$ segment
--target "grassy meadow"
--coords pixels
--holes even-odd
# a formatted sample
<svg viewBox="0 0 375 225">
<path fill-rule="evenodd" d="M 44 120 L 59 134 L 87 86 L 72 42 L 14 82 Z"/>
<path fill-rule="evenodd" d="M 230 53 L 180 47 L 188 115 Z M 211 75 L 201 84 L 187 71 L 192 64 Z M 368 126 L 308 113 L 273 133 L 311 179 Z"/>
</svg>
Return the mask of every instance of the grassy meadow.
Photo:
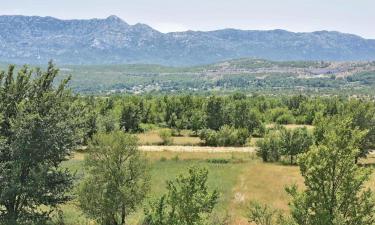
<svg viewBox="0 0 375 225">
<path fill-rule="evenodd" d="M 164 151 L 160 152 L 144 152 L 145 156 L 149 161 L 151 177 L 151 190 L 148 198 L 145 202 L 145 204 L 162 195 L 166 191 L 165 187 L 166 181 L 174 178 L 181 173 L 185 173 L 190 166 L 195 165 L 209 169 L 209 186 L 213 189 L 217 189 L 220 193 L 220 200 L 215 210 L 214 214 L 221 218 L 225 216 L 230 218 L 231 224 L 236 225 L 248 225 L 246 218 L 246 209 L 250 201 L 255 200 L 272 205 L 273 207 L 287 212 L 289 198 L 284 190 L 287 185 L 296 184 L 303 189 L 303 181 L 297 166 L 291 166 L 280 163 L 264 163 L 256 157 L 254 153 L 217 153 L 195 152 L 171 152 Z M 71 225 L 94 225 L 95 223 L 84 217 L 77 207 L 75 201 L 71 203 L 61 206 L 66 224 Z M 83 175 L 82 169 L 84 157 L 84 153 L 76 153 L 70 160 L 65 162 L 63 166 L 77 173 L 77 183 Z M 128 224 L 135 225 L 142 219 L 143 211 L 142 207 L 128 219 Z M 375 172 L 367 186 L 375 189 Z M 373 165 L 375 162 L 375 156 L 371 155 L 368 159 L 362 161 Z"/>
</svg>

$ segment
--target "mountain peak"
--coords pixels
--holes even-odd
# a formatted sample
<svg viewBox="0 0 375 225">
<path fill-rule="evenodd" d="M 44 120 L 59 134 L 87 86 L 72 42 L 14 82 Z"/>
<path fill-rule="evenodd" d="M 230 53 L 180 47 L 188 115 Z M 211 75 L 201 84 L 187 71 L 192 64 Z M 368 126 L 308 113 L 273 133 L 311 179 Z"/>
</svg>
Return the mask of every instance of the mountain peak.
<svg viewBox="0 0 375 225">
<path fill-rule="evenodd" d="M 120 22 L 125 23 L 121 18 L 115 15 L 112 15 L 108 16 L 105 20 L 113 22 Z"/>
<path fill-rule="evenodd" d="M 109 16 L 102 21 L 105 21 L 105 23 L 114 25 L 115 26 L 122 26 L 123 28 L 124 24 L 126 28 L 127 27 L 130 25 L 127 23 L 119 17 L 115 15 L 111 15 Z"/>
</svg>

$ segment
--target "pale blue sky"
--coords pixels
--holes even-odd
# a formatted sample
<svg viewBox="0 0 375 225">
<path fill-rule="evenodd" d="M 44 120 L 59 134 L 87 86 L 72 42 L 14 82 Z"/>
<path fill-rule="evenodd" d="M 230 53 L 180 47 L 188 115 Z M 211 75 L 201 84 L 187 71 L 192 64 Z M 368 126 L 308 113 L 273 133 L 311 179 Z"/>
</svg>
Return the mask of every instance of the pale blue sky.
<svg viewBox="0 0 375 225">
<path fill-rule="evenodd" d="M 28 15 L 51 16 L 65 19 L 80 18 L 104 18 L 110 15 L 116 15 L 131 24 L 139 23 L 145 23 L 163 32 L 190 30 L 211 30 L 224 28 L 257 29 L 267 30 L 272 29 L 283 29 L 300 32 L 322 30 L 332 30 L 357 34 L 367 38 L 375 39 L 375 0 L 0 0 L 0 14 L 11 15 L 17 14 Z"/>
</svg>

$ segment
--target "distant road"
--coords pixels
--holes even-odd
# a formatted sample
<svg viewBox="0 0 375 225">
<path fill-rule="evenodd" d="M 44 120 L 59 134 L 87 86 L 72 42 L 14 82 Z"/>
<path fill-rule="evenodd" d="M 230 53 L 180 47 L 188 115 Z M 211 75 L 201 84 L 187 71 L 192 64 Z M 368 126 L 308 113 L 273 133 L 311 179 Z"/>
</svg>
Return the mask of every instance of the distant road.
<svg viewBox="0 0 375 225">
<path fill-rule="evenodd" d="M 160 152 L 164 151 L 177 152 L 199 152 L 217 153 L 238 152 L 245 152 L 251 153 L 255 152 L 256 147 L 217 147 L 197 146 L 168 146 L 149 145 L 145 146 L 141 146 L 138 148 L 142 151 L 149 152 Z"/>
</svg>

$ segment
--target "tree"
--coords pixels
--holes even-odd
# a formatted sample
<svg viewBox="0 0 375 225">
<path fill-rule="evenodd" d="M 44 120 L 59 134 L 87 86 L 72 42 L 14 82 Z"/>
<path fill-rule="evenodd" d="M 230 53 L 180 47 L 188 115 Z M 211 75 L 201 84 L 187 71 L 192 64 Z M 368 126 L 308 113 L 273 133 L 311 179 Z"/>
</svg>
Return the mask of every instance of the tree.
<svg viewBox="0 0 375 225">
<path fill-rule="evenodd" d="M 208 100 L 206 108 L 207 122 L 207 126 L 209 129 L 218 130 L 224 125 L 224 117 L 223 113 L 224 109 L 224 104 L 223 99 L 215 96 L 211 96 Z"/>
<path fill-rule="evenodd" d="M 257 149 L 257 155 L 262 158 L 263 162 L 270 162 L 279 161 L 280 157 L 281 142 L 280 133 L 279 131 L 271 131 L 270 133 L 266 134 L 263 140 L 259 140 L 257 143 L 258 148 Z"/>
<path fill-rule="evenodd" d="M 63 80 L 58 87 L 54 89 L 54 81 L 59 72 L 50 61 L 46 72 L 36 68 L 35 73 L 25 66 L 15 75 L 13 66 L 9 66 L 8 73 L 0 72 L 0 113 L 1 117 L 0 126 L 0 223 L 13 225 L 18 224 L 44 224 L 49 218 L 50 213 L 54 210 L 57 205 L 65 202 L 71 198 L 65 193 L 71 188 L 73 176 L 66 170 L 59 168 L 60 163 L 66 160 L 77 143 L 81 140 L 80 129 L 83 125 L 80 118 L 83 107 L 77 99 L 65 88 L 69 79 Z"/>
<path fill-rule="evenodd" d="M 120 128 L 127 132 L 138 132 L 140 129 L 141 115 L 140 110 L 138 106 L 131 102 L 129 102 L 124 104 L 121 114 L 120 123 Z"/>
<path fill-rule="evenodd" d="M 109 133 L 119 129 L 119 125 L 115 116 L 114 113 L 110 111 L 103 115 L 98 115 L 97 120 L 97 124 L 98 132 L 107 133 Z"/>
<path fill-rule="evenodd" d="M 81 184 L 78 191 L 78 199 L 80 208 L 91 218 L 103 225 L 124 225 L 126 222 L 126 217 L 137 209 L 142 202 L 149 188 L 149 179 L 147 167 L 145 162 L 137 148 L 137 138 L 131 135 L 119 131 L 109 134 L 98 134 L 94 136 L 92 141 L 89 146 L 89 154 L 85 161 L 85 166 L 87 173 L 85 180 Z"/>
<path fill-rule="evenodd" d="M 89 140 L 93 137 L 94 134 L 98 132 L 98 119 L 99 113 L 96 111 L 94 99 L 91 95 L 90 97 L 86 98 L 84 102 L 85 102 L 85 111 L 83 120 L 84 122 L 84 130 L 83 145 L 87 145 Z"/>
<path fill-rule="evenodd" d="M 361 140 L 356 142 L 354 147 L 358 149 L 358 154 L 354 158 L 356 163 L 360 157 L 366 157 L 369 152 L 367 143 L 369 136 L 369 130 L 360 127 L 351 115 L 337 115 L 335 116 L 326 118 L 319 116 L 315 122 L 315 127 L 314 131 L 315 143 L 319 145 L 320 144 L 325 144 L 327 141 L 327 134 L 334 131 L 343 122 L 341 121 L 346 121 L 345 126 L 345 130 L 347 133 L 342 135 L 351 136 L 355 134 L 353 133 L 360 131 L 365 134 Z M 346 139 L 346 137 L 343 137 L 341 145 L 344 146 L 348 143 L 345 143 L 352 139 Z"/>
<path fill-rule="evenodd" d="M 186 176 L 181 175 L 173 181 L 167 182 L 167 187 L 168 193 L 152 204 L 149 209 L 145 212 L 146 215 L 144 223 L 146 225 L 173 225 L 177 224 L 182 225 L 203 225 L 207 215 L 211 213 L 218 200 L 218 191 L 209 192 L 207 184 L 208 172 L 206 169 L 201 169 L 193 167 L 189 169 L 189 174 Z"/>
<path fill-rule="evenodd" d="M 198 136 L 198 131 L 204 128 L 205 127 L 205 123 L 206 119 L 204 113 L 200 110 L 193 110 L 192 115 L 190 119 L 190 124 L 191 128 L 196 136 L 197 134 Z"/>
<path fill-rule="evenodd" d="M 308 150 L 309 148 L 313 143 L 313 139 L 312 135 L 310 135 L 308 131 L 305 127 L 303 128 L 298 128 L 291 130 L 286 129 L 282 129 L 280 133 L 281 142 L 281 146 L 280 152 L 281 150 L 281 155 L 289 156 L 291 165 L 294 164 L 294 158 L 298 155 Z"/>
<path fill-rule="evenodd" d="M 262 122 L 259 115 L 256 111 L 250 109 L 250 104 L 246 101 L 241 100 L 243 101 L 237 101 L 235 104 L 233 112 L 233 126 L 236 128 L 246 128 L 251 134 L 258 129 L 258 130 L 262 128 Z"/>
<path fill-rule="evenodd" d="M 366 130 L 368 131 L 366 135 L 361 144 L 361 151 L 359 155 L 361 157 L 366 157 L 370 149 L 375 149 L 375 106 L 373 102 L 367 102 L 356 100 L 352 100 L 348 102 L 348 103 L 342 113 L 345 117 L 349 115 L 352 119 L 352 126 L 353 128 L 357 127 L 362 130 Z"/>
<path fill-rule="evenodd" d="M 354 224 L 371 225 L 375 223 L 375 200 L 371 191 L 365 189 L 365 183 L 371 174 L 370 170 L 359 166 L 354 162 L 354 158 L 358 155 L 360 143 L 367 133 L 356 129 L 351 129 L 351 119 L 343 119 L 336 122 L 335 127 L 331 127 L 324 133 L 324 138 L 318 146 L 314 146 L 307 152 L 301 155 L 299 162 L 301 173 L 305 181 L 305 190 L 299 193 L 294 185 L 286 190 L 292 196 L 291 209 L 292 216 L 296 223 L 302 225 L 350 225 Z"/>
</svg>

